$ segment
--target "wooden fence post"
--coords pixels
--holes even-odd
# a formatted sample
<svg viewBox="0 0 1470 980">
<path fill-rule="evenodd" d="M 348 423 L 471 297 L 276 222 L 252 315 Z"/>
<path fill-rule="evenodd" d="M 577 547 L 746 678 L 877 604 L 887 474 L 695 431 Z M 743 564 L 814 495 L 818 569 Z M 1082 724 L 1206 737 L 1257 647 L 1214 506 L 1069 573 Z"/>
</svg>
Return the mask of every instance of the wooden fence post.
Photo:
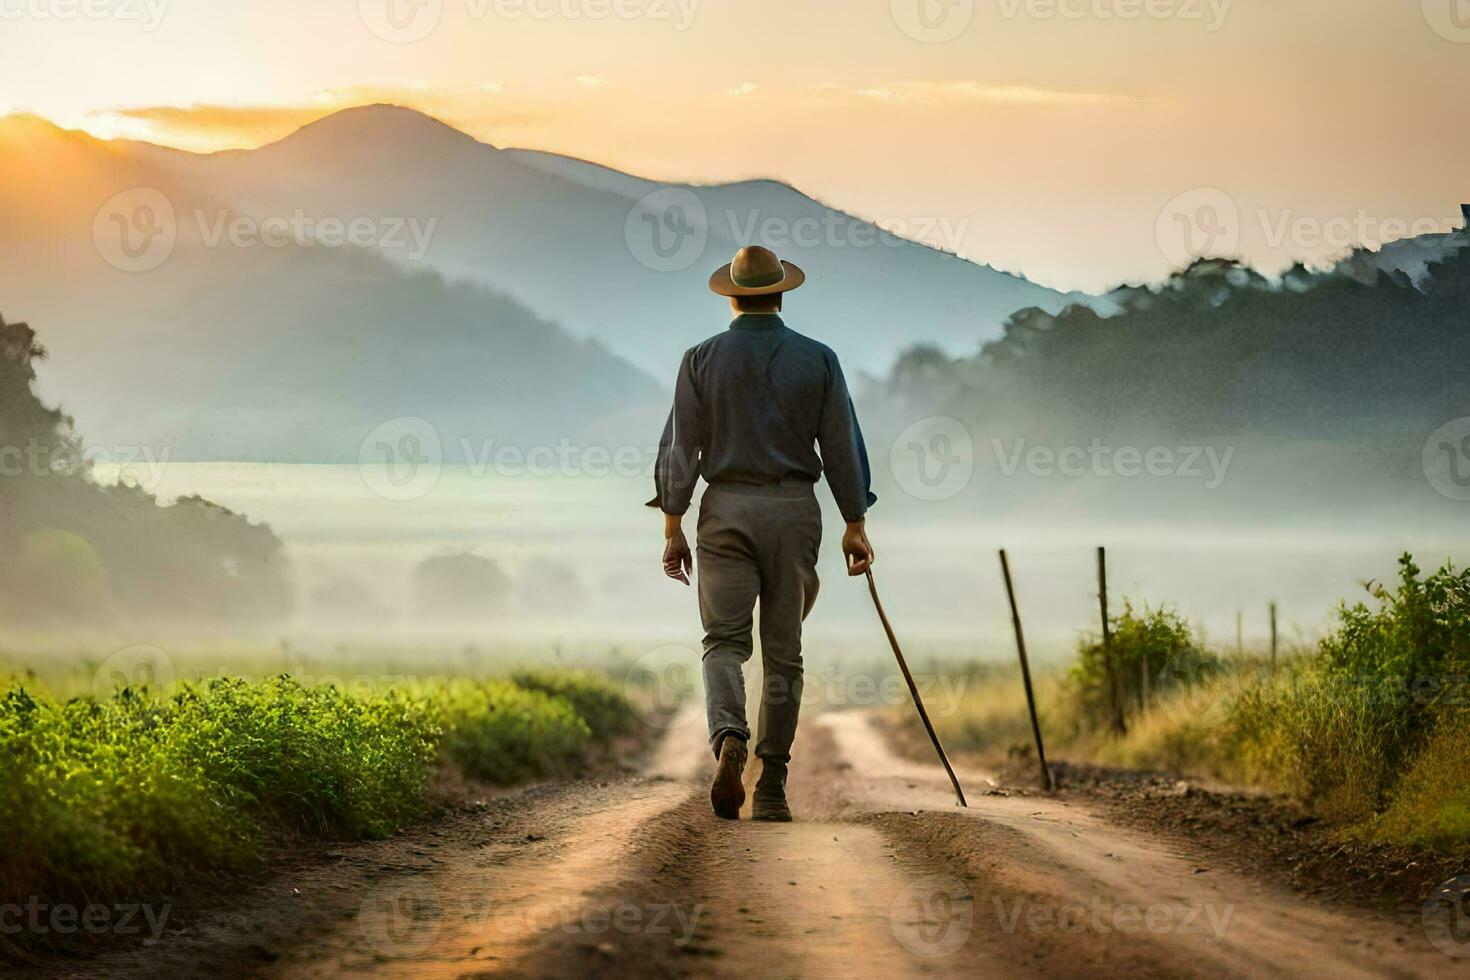
<svg viewBox="0 0 1470 980">
<path fill-rule="evenodd" d="M 1272 671 L 1274 674 L 1277 664 L 1278 639 L 1277 618 L 1277 603 L 1273 600 L 1269 605 L 1270 631 L 1270 654 Z"/>
<path fill-rule="evenodd" d="M 1011 610 L 1025 692 L 1027 698 L 1033 732 L 1036 743 L 1044 788 L 1049 792 L 1055 788 L 1045 757 L 1042 737 L 1039 725 L 1020 616 L 1005 549 L 1001 549 L 999 555 Z"/>
</svg>

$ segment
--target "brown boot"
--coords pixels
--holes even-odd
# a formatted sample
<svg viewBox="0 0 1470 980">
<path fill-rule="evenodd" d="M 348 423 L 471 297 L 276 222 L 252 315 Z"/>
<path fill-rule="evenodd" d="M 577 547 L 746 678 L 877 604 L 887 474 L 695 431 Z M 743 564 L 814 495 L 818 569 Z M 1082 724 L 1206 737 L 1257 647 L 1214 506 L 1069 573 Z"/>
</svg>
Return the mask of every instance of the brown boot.
<svg viewBox="0 0 1470 980">
<path fill-rule="evenodd" d="M 717 769 L 711 790 L 711 803 L 715 814 L 723 819 L 737 820 L 746 796 L 742 780 L 743 771 L 747 756 L 746 740 L 727 733 L 721 741 Z"/>
<path fill-rule="evenodd" d="M 787 772 L 786 766 L 778 763 L 764 762 L 761 774 L 753 793 L 752 819 L 762 821 L 789 822 L 793 819 L 787 804 L 784 789 Z"/>
</svg>

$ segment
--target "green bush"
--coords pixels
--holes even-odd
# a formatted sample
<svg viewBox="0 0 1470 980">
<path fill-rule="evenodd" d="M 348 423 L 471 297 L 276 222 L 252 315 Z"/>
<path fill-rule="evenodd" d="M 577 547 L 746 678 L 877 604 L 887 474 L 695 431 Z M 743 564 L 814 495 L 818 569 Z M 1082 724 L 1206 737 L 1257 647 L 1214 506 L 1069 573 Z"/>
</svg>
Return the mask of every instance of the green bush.
<svg viewBox="0 0 1470 980">
<path fill-rule="evenodd" d="M 1121 703 L 1128 712 L 1145 707 L 1147 701 L 1169 693 L 1172 689 L 1202 682 L 1220 672 L 1221 664 L 1197 643 L 1186 621 L 1170 608 L 1145 608 L 1139 614 L 1126 599 L 1122 613 L 1110 618 L 1112 665 L 1116 673 Z M 1100 728 L 1109 723 L 1112 717 L 1107 662 L 1101 638 L 1080 643 L 1078 659 L 1069 672 L 1070 686 L 1087 727 Z"/>
<path fill-rule="evenodd" d="M 1319 655 L 1326 673 L 1388 690 L 1411 708 L 1434 708 L 1452 686 L 1445 680 L 1470 674 L 1470 569 L 1456 573 L 1451 563 L 1423 580 L 1410 554 L 1399 558 L 1400 574 L 1398 586 L 1392 590 L 1379 583 L 1368 583 L 1368 592 L 1379 602 L 1376 610 L 1363 603 L 1340 607 L 1338 630 L 1322 642 Z"/>
<path fill-rule="evenodd" d="M 418 812 L 438 733 L 430 712 L 397 693 L 357 700 L 329 688 L 306 688 L 287 677 L 254 684 L 224 678 L 181 689 L 163 700 L 129 688 L 106 700 L 83 698 L 60 702 L 11 686 L 0 699 L 0 821 L 7 829 L 7 845 L 0 860 L 0 886 L 8 897 L 39 888 L 48 894 L 137 892 L 165 885 L 189 869 L 237 870 L 258 863 L 272 834 L 287 832 L 355 837 L 382 835 Z"/>
<path fill-rule="evenodd" d="M 637 718 L 626 697 L 604 678 L 587 671 L 558 671 L 543 670 L 516 672 L 511 679 L 520 687 L 567 700 L 589 728 L 595 740 L 602 741 L 616 736 L 632 734 L 637 728 Z"/>
<path fill-rule="evenodd" d="M 593 734 L 568 701 L 537 691 L 527 690 L 510 681 L 483 681 L 453 680 L 436 687 L 429 696 L 444 729 L 443 746 L 445 756 L 471 777 L 497 783 L 508 783 L 565 772 L 582 761 Z"/>
<path fill-rule="evenodd" d="M 1400 581 L 1393 591 L 1375 582 L 1367 586 L 1378 607 L 1340 605 L 1336 629 L 1321 641 L 1317 657 L 1244 694 L 1236 703 L 1231 718 L 1242 752 L 1262 778 L 1319 805 L 1326 812 L 1348 819 L 1364 819 L 1386 806 L 1394 788 L 1428 742 L 1470 673 L 1470 573 L 1456 573 L 1450 564 L 1425 579 L 1408 554 L 1400 558 Z"/>
<path fill-rule="evenodd" d="M 595 733 L 578 711 L 588 710 L 603 730 L 615 729 L 632 710 L 613 689 L 589 676 L 541 674 L 526 682 L 548 690 L 529 689 L 507 680 L 435 682 L 419 693 L 399 688 L 350 694 L 330 685 L 306 686 L 288 676 L 253 682 L 225 677 L 181 686 L 167 695 L 129 687 L 106 699 L 58 700 L 15 683 L 0 687 L 0 819 L 7 841 L 0 853 L 0 904 L 35 895 L 52 902 L 152 895 L 187 880 L 197 882 L 259 866 L 275 844 L 292 837 L 355 839 L 380 837 L 425 812 L 427 783 L 436 760 L 447 759 L 473 777 L 502 784 L 563 773 L 581 765 Z"/>
</svg>

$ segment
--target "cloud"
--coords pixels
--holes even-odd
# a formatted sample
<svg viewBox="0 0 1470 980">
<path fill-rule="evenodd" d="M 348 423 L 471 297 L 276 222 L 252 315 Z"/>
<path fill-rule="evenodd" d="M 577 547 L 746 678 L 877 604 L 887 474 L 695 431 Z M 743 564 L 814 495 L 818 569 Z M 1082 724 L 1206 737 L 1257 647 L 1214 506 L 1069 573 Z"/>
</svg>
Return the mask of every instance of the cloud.
<svg viewBox="0 0 1470 980">
<path fill-rule="evenodd" d="M 577 84 L 588 87 L 595 88 L 603 88 L 607 87 L 611 84 L 609 80 L 604 77 L 590 74 L 582 74 L 575 77 Z"/>
<path fill-rule="evenodd" d="M 828 84 L 815 87 L 820 92 L 841 94 L 884 101 L 937 104 L 972 102 L 1005 105 L 1052 107 L 1113 105 L 1147 101 L 1141 97 L 1117 93 L 1055 89 L 1019 84 L 996 84 L 973 81 L 930 82 L 926 81 L 902 81 L 853 89 Z"/>
<path fill-rule="evenodd" d="M 80 126 L 100 138 L 126 137 L 203 153 L 228 148 L 253 147 L 276 141 L 308 124 L 343 109 L 379 103 L 402 105 L 428 113 L 478 138 L 491 139 L 507 131 L 534 128 L 544 123 L 556 107 L 524 98 L 509 98 L 500 87 L 481 86 L 462 92 L 434 89 L 360 87 L 319 91 L 299 105 L 245 106 L 207 104 L 130 107 L 90 113 Z"/>
<path fill-rule="evenodd" d="M 90 114 L 83 125 L 85 129 L 102 138 L 129 137 L 190 149 L 205 151 L 226 147 L 259 145 L 279 138 L 352 102 L 337 98 L 337 93 L 318 93 L 311 105 L 269 107 L 205 105 L 177 106 L 151 106 L 115 109 Z"/>
<path fill-rule="evenodd" d="M 727 90 L 726 94 L 732 97 L 742 97 L 750 94 L 758 90 L 759 86 L 750 82 L 745 82 Z"/>
</svg>

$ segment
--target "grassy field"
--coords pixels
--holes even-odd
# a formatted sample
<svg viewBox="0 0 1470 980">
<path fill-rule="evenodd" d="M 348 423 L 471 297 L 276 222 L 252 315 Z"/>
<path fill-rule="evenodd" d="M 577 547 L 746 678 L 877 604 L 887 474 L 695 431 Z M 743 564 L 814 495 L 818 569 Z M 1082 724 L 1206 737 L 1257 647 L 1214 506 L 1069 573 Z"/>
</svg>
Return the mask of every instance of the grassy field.
<svg viewBox="0 0 1470 980">
<path fill-rule="evenodd" d="M 0 853 L 0 905 L 38 898 L 49 904 L 142 898 L 260 868 L 280 846 L 304 839 L 371 839 L 385 836 L 432 811 L 430 784 L 437 769 L 454 769 L 483 783 L 506 784 L 576 772 L 613 739 L 636 731 L 636 715 L 622 691 L 592 672 L 544 670 L 491 679 L 436 677 L 361 691 L 286 676 L 256 680 L 228 678 L 178 682 L 165 689 L 126 687 L 108 697 L 86 695 L 64 699 L 44 692 L 35 678 L 0 683 L 0 826 L 6 827 L 6 846 Z"/>
<path fill-rule="evenodd" d="M 1172 771 L 1292 794 L 1360 840 L 1450 852 L 1470 848 L 1470 664 L 1470 573 L 1446 567 L 1426 576 L 1404 555 L 1397 584 L 1370 583 L 1368 601 L 1339 606 L 1334 629 L 1314 648 L 1285 652 L 1277 664 L 1259 656 L 1232 656 L 1204 648 L 1183 618 L 1168 608 L 1125 608 L 1114 617 L 1112 655 L 1128 728 L 1122 736 L 1112 730 L 1110 687 L 1100 641 L 1085 638 L 1071 667 L 1036 678 L 1037 699 L 1049 756 L 1101 764 Z M 1031 754 L 1031 732 L 1017 672 L 995 669 L 975 672 L 957 709 L 934 718 L 945 745 L 993 764 Z M 910 712 L 898 712 L 911 737 L 923 738 Z"/>
</svg>

